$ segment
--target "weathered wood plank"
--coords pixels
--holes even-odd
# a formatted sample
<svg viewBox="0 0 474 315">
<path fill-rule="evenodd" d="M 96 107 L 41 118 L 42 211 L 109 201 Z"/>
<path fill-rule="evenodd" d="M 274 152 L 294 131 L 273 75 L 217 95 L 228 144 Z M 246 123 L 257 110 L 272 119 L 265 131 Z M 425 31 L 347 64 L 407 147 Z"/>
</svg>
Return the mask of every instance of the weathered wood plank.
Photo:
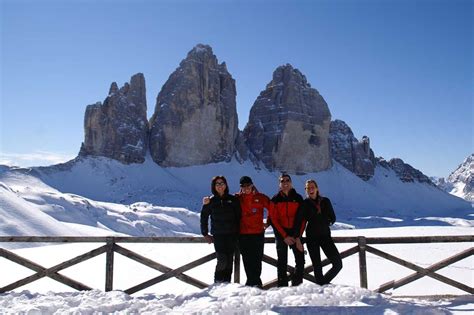
<svg viewBox="0 0 474 315">
<path fill-rule="evenodd" d="M 216 253 L 212 253 L 192 262 L 191 262 L 176 269 L 172 270 L 157 277 L 153 278 L 126 290 L 124 292 L 128 294 L 132 294 L 149 287 L 155 284 L 166 280 L 177 275 L 177 274 L 181 274 L 186 271 L 209 261 L 216 258 Z"/>
<path fill-rule="evenodd" d="M 114 262 L 114 243 L 112 239 L 108 239 L 107 241 L 106 260 L 106 271 L 105 286 L 105 290 L 106 292 L 114 290 L 113 289 L 113 284 Z"/>
<path fill-rule="evenodd" d="M 366 237 L 366 244 L 396 244 L 423 243 L 468 242 L 474 242 L 474 235 L 455 235 L 451 236 L 423 236 L 401 237 Z M 50 236 L 0 236 L 0 243 L 7 242 L 17 242 L 72 243 L 80 243 L 85 242 L 102 243 L 106 242 L 109 237 L 72 237 Z M 204 237 L 126 237 L 112 237 L 114 243 L 206 243 Z M 352 236 L 350 237 L 333 237 L 334 243 L 357 243 L 359 236 Z M 275 237 L 265 237 L 265 243 L 274 243 Z"/>
<path fill-rule="evenodd" d="M 164 273 L 172 271 L 173 269 L 152 260 L 130 250 L 120 246 L 116 244 L 115 247 L 115 251 L 120 254 L 128 258 L 136 261 L 144 265 Z M 205 288 L 210 285 L 199 280 L 185 274 L 178 274 L 174 277 L 188 284 L 192 285 L 201 289 Z"/>
<path fill-rule="evenodd" d="M 367 272 L 366 253 L 366 238 L 364 237 L 360 237 L 358 238 L 359 258 L 359 267 L 360 283 L 360 287 L 364 288 L 368 288 Z"/>
<path fill-rule="evenodd" d="M 234 258 L 234 283 L 240 283 L 240 251 L 238 247 L 237 247 L 235 251 Z"/>
</svg>

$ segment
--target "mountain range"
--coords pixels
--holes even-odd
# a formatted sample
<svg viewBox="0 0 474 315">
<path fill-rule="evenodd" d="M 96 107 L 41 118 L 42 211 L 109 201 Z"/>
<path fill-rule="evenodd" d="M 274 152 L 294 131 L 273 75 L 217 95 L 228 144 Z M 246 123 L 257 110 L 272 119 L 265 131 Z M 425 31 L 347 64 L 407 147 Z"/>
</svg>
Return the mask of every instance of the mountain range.
<svg viewBox="0 0 474 315">
<path fill-rule="evenodd" d="M 332 120 L 329 106 L 317 90 L 313 88 L 302 73 L 289 64 L 277 67 L 273 74 L 272 79 L 261 92 L 252 106 L 248 122 L 243 131 L 238 130 L 235 81 L 224 63 L 219 63 L 210 46 L 198 44 L 187 55 L 165 83 L 157 97 L 154 113 L 149 121 L 146 116 L 147 108 L 145 79 L 142 73 L 135 74 L 120 89 L 114 81 L 104 102 L 87 106 L 84 121 L 85 138 L 79 156 L 103 156 L 125 163 L 143 163 L 148 153 L 158 165 L 165 167 L 181 167 L 229 161 L 234 157 L 240 162 L 251 161 L 257 168 L 299 174 L 330 170 L 334 160 L 364 180 L 370 180 L 377 165 L 394 170 L 402 181 L 409 182 L 416 181 L 434 185 L 427 176 L 397 158 L 388 160 L 376 156 L 370 147 L 370 139 L 366 135 L 360 140 L 356 139 L 351 129 L 343 120 Z"/>
<path fill-rule="evenodd" d="M 367 135 L 358 140 L 344 120 L 332 119 L 328 104 L 300 71 L 289 64 L 277 67 L 270 81 L 256 99 L 244 130 L 238 130 L 235 82 L 224 63 L 219 63 L 210 46 L 197 44 L 188 54 L 158 93 L 154 114 L 148 120 L 145 79 L 142 73 L 133 75 L 130 81 L 121 87 L 112 82 L 106 100 L 86 107 L 84 122 L 85 137 L 77 157 L 66 163 L 44 167 L 24 168 L 0 167 L 0 235 L 47 234 L 73 234 L 122 233 L 128 235 L 183 235 L 199 233 L 198 215 L 203 197 L 210 194 L 210 179 L 218 173 L 227 176 L 231 192 L 238 191 L 238 179 L 243 175 L 251 176 L 259 190 L 268 195 L 277 193 L 279 172 L 291 173 L 295 188 L 302 194 L 305 179 L 313 178 L 318 181 L 321 193 L 332 200 L 338 217 L 336 228 L 424 225 L 449 225 L 472 226 L 472 204 L 441 190 L 424 174 L 398 158 L 387 160 L 374 154 Z M 472 155 L 468 166 L 462 167 L 452 178 L 467 182 L 461 190 L 472 191 Z M 470 176 L 463 176 L 470 169 Z"/>
</svg>

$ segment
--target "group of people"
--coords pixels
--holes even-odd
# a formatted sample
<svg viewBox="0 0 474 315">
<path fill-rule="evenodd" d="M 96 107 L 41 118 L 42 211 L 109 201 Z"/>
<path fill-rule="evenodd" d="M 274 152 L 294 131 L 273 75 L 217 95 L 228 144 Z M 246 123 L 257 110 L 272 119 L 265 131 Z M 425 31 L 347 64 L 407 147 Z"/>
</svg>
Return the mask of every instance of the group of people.
<svg viewBox="0 0 474 315">
<path fill-rule="evenodd" d="M 292 287 L 301 284 L 303 279 L 305 261 L 302 234 L 306 231 L 305 241 L 312 263 L 317 284 L 322 285 L 330 283 L 342 268 L 342 261 L 339 253 L 331 237 L 330 226 L 337 220 L 331 203 L 329 199 L 320 195 L 318 186 L 315 180 L 307 180 L 305 184 L 306 200 L 293 188 L 291 176 L 283 172 L 279 177 L 279 191 L 271 199 L 258 191 L 250 177 L 244 175 L 240 180 L 240 191 L 234 195 L 230 194 L 227 179 L 223 176 L 215 176 L 211 182 L 212 197 L 204 197 L 201 213 L 201 232 L 208 243 L 213 243 L 216 252 L 217 260 L 214 277 L 214 282 L 230 282 L 232 273 L 234 253 L 238 246 L 241 254 L 247 278 L 246 285 L 251 286 L 262 287 L 261 274 L 264 249 L 264 237 L 265 229 L 271 225 L 274 231 L 276 243 L 278 287 L 288 286 L 290 279 Z M 333 266 L 323 275 L 320 252 L 320 247 Z M 295 259 L 294 272 L 288 277 L 287 268 L 289 247 L 292 251 Z M 264 223 L 264 209 L 267 209 L 267 219 Z M 209 217 L 211 228 L 209 232 Z"/>
</svg>

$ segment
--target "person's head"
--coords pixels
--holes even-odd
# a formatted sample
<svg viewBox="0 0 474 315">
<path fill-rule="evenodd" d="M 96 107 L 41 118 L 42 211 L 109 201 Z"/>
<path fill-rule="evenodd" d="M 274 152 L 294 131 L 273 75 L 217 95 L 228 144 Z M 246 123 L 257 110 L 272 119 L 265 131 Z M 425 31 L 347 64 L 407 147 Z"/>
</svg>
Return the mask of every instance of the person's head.
<svg viewBox="0 0 474 315">
<path fill-rule="evenodd" d="M 317 183 L 314 179 L 310 179 L 305 182 L 305 188 L 306 194 L 309 198 L 313 199 L 316 199 L 319 195 L 319 189 Z"/>
<path fill-rule="evenodd" d="M 225 195 L 229 193 L 229 190 L 226 179 L 224 176 L 220 175 L 218 176 L 213 177 L 211 184 L 211 190 L 213 194 L 213 195 L 217 195 L 221 196 Z"/>
<path fill-rule="evenodd" d="M 289 191 L 293 188 L 291 178 L 289 174 L 283 173 L 279 176 L 279 188 L 283 193 L 288 194 Z"/>
<path fill-rule="evenodd" d="M 248 176 L 242 176 L 240 179 L 240 192 L 244 194 L 248 194 L 252 192 L 254 189 L 254 187 L 252 179 Z"/>
</svg>

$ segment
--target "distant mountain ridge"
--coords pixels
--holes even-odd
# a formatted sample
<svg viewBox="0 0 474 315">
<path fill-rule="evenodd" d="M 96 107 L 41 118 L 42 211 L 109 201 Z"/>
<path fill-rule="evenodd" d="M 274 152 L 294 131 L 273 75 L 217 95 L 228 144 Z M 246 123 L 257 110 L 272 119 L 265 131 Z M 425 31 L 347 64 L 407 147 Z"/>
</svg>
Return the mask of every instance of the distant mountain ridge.
<svg viewBox="0 0 474 315">
<path fill-rule="evenodd" d="M 126 164 L 143 162 L 148 153 L 158 165 L 165 167 L 182 167 L 229 161 L 234 157 L 241 162 L 249 160 L 258 168 L 263 166 L 270 171 L 284 171 L 293 174 L 303 174 L 331 169 L 333 159 L 364 180 L 371 178 L 377 165 L 394 170 L 403 182 L 418 181 L 433 185 L 429 178 L 400 159 L 393 159 L 387 162 L 382 158 L 376 158 L 370 146 L 370 139 L 365 135 L 360 141 L 355 138 L 349 126 L 340 120 L 331 121 L 331 114 L 328 105 L 316 89 L 312 88 L 303 73 L 289 64 L 277 67 L 271 80 L 257 98 L 251 109 L 248 123 L 242 132 L 238 128 L 235 81 L 227 69 L 225 62 L 219 63 L 210 46 L 198 44 L 187 55 L 169 78 L 158 95 L 154 113 L 149 122 L 146 118 L 145 79 L 141 72 L 133 76 L 120 90 L 114 81 L 105 102 L 87 106 L 84 122 L 85 138 L 78 156 L 101 156 L 111 158 Z"/>
<path fill-rule="evenodd" d="M 441 189 L 466 200 L 474 203 L 474 153 L 465 158 L 466 159 L 446 178 L 437 178 L 433 179 L 437 186 Z"/>
</svg>

